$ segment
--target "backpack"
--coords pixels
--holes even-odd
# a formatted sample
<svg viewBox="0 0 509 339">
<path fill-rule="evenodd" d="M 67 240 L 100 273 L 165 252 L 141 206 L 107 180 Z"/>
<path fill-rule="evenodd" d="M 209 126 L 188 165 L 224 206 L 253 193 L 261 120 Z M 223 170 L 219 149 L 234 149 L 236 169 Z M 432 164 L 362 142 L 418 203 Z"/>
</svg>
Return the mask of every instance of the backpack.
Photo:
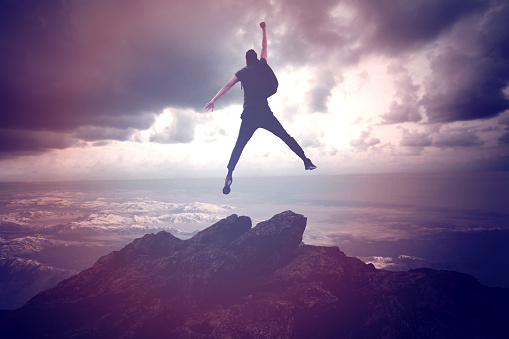
<svg viewBox="0 0 509 339">
<path fill-rule="evenodd" d="M 260 63 L 260 67 L 259 71 L 262 77 L 263 89 L 264 94 L 267 98 L 271 96 L 277 92 L 278 86 L 278 81 L 276 76 L 270 66 L 266 63 Z"/>
<path fill-rule="evenodd" d="M 259 62 L 255 65 L 247 66 L 246 69 L 256 72 L 256 86 L 259 92 L 267 98 L 271 96 L 277 92 L 278 85 L 278 81 L 276 76 L 270 66 L 265 62 Z"/>
</svg>

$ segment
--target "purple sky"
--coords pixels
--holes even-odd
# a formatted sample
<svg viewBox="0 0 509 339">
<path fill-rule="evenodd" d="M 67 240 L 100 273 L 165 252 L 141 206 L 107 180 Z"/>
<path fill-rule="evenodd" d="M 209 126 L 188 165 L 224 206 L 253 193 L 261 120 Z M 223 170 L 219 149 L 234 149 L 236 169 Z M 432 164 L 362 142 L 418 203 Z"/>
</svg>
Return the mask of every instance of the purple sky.
<svg viewBox="0 0 509 339">
<path fill-rule="evenodd" d="M 505 1 L 450 0 L 446 1 L 367 0 L 347 1 L 194 1 L 92 0 L 88 1 L 22 0 L 0 2 L 0 99 L 2 110 L 0 118 L 0 181 L 120 178 L 162 178 L 170 176 L 221 176 L 234 143 L 240 121 L 242 94 L 238 85 L 217 102 L 215 113 L 203 113 L 203 107 L 243 64 L 245 50 L 260 47 L 259 21 L 267 21 L 269 44 L 269 62 L 280 78 L 280 90 L 270 102 L 275 114 L 317 164 L 322 174 L 370 172 L 467 169 L 488 170 L 509 170 L 509 3 Z M 301 175 L 301 166 L 279 141 L 260 131 L 241 159 L 243 175 Z"/>
</svg>

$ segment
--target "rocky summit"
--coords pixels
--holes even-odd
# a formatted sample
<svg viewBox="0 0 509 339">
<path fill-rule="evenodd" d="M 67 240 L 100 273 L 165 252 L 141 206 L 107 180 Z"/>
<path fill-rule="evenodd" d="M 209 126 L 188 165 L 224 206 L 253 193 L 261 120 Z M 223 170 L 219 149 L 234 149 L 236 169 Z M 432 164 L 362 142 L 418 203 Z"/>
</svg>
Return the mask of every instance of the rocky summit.
<svg viewBox="0 0 509 339">
<path fill-rule="evenodd" d="M 391 272 L 377 269 L 343 253 L 336 247 L 309 246 L 302 243 L 302 236 L 306 226 L 306 217 L 287 210 L 253 227 L 249 217 L 231 215 L 186 240 L 181 240 L 166 232 L 145 235 L 120 250 L 102 257 L 90 268 L 37 295 L 20 309 L 1 313 L 0 332 L 4 338 L 309 338 L 507 338 L 506 320 L 509 313 L 509 290 L 483 286 L 471 276 L 456 272 L 419 269 L 406 272 Z"/>
</svg>

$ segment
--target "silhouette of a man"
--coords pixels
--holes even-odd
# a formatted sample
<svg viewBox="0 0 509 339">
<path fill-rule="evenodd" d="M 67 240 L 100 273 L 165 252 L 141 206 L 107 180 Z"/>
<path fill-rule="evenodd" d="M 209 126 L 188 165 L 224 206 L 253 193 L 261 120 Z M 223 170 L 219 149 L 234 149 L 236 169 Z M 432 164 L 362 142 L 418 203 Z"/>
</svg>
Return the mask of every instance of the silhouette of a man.
<svg viewBox="0 0 509 339">
<path fill-rule="evenodd" d="M 244 148 L 247 143 L 258 128 L 263 128 L 271 132 L 285 142 L 296 155 L 303 160 L 304 164 L 306 170 L 312 170 L 317 167 L 305 156 L 304 152 L 295 139 L 290 136 L 273 114 L 268 104 L 267 97 L 260 92 L 259 87 L 259 83 L 256 72 L 260 69 L 262 63 L 267 63 L 267 48 L 266 25 L 265 22 L 259 24 L 262 30 L 262 45 L 260 59 L 257 58 L 256 52 L 252 49 L 246 52 L 246 67 L 238 71 L 230 80 L 215 96 L 205 107 L 206 111 L 214 109 L 215 102 L 240 80 L 244 93 L 244 99 L 243 112 L 241 116 L 242 121 L 238 137 L 227 166 L 228 170 L 223 191 L 224 194 L 230 194 L 230 186 L 233 182 L 232 175 L 237 163 Z"/>
</svg>

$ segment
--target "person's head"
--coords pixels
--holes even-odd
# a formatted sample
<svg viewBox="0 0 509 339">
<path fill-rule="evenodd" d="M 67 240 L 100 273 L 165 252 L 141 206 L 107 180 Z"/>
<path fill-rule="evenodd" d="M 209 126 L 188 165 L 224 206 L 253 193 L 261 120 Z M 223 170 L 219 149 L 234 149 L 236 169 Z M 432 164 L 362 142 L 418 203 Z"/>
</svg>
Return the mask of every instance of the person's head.
<svg viewBox="0 0 509 339">
<path fill-rule="evenodd" d="M 257 60 L 258 62 L 257 53 L 252 49 L 251 49 L 246 52 L 246 63 L 248 66 L 256 63 Z"/>
</svg>

